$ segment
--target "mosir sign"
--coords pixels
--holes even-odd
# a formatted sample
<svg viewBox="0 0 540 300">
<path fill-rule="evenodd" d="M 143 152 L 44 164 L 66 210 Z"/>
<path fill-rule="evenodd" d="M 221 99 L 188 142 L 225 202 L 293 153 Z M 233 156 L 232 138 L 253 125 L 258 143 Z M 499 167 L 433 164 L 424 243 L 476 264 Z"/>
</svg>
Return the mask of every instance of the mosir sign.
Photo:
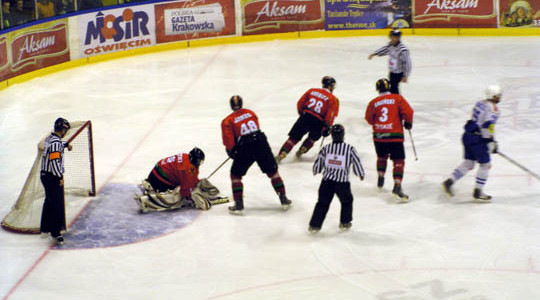
<svg viewBox="0 0 540 300">
<path fill-rule="evenodd" d="M 497 27 L 496 0 L 414 0 L 413 9 L 413 23 L 415 27 L 446 27 L 450 28 L 471 27 Z"/>
<path fill-rule="evenodd" d="M 244 1 L 243 6 L 243 34 L 257 34 L 309 30 L 324 29 L 324 15 L 323 8 L 321 1 L 305 0 L 277 0 L 271 1 L 263 0 L 256 1 Z"/>
</svg>

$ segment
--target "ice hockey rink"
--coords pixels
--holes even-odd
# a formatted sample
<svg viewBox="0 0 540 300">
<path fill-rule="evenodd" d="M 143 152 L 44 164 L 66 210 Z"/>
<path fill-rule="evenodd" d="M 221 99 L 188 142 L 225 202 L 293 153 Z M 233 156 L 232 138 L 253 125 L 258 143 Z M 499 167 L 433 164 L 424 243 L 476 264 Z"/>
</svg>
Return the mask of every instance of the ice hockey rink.
<svg viewBox="0 0 540 300">
<path fill-rule="evenodd" d="M 462 160 L 461 133 L 475 101 L 483 99 L 486 85 L 499 83 L 504 90 L 496 132 L 500 150 L 536 173 L 540 172 L 540 37 L 432 37 L 404 36 L 403 41 L 411 50 L 413 69 L 409 82 L 400 88 L 415 110 L 413 136 L 419 158 L 416 162 L 407 136 L 404 190 L 411 198 L 408 204 L 399 204 L 391 195 L 391 167 L 382 193 L 376 189 L 375 155 L 370 128 L 363 118 L 368 101 L 375 97 L 375 81 L 387 75 L 387 58 L 366 59 L 369 53 L 388 42 L 386 36 L 372 37 L 274 41 L 187 49 L 155 53 L 98 63 L 59 72 L 8 88 L 0 92 L 0 192 L 0 217 L 6 215 L 16 200 L 35 157 L 37 142 L 50 130 L 55 119 L 61 116 L 71 120 L 92 120 L 93 126 L 96 177 L 99 194 L 94 198 L 66 197 L 69 228 L 64 247 L 51 247 L 51 240 L 0 230 L 0 299 L 438 299 L 463 300 L 508 299 L 540 299 L 540 182 L 496 154 L 485 191 L 494 197 L 491 204 L 472 203 L 475 169 L 455 185 L 456 197 L 448 198 L 441 190 L 441 183 Z M 132 198 L 137 186 L 159 159 L 199 146 L 207 154 L 199 176 L 206 177 L 227 157 L 221 141 L 220 121 L 230 113 L 228 97 L 239 93 L 244 99 L 244 106 L 255 111 L 275 153 L 279 150 L 297 116 L 295 102 L 308 88 L 319 87 L 323 75 L 335 76 L 341 106 L 337 121 L 346 127 L 345 140 L 356 147 L 367 173 L 364 181 L 351 177 L 354 199 L 353 228 L 347 232 L 338 230 L 340 204 L 335 197 L 321 232 L 311 236 L 307 230 L 321 176 L 314 177 L 311 170 L 320 142 L 300 161 L 289 155 L 278 168 L 294 206 L 284 213 L 268 179 L 255 164 L 244 178 L 245 216 L 233 216 L 227 213 L 227 204 L 216 205 L 209 211 L 188 210 L 140 215 Z M 230 196 L 229 162 L 210 179 L 224 194 Z"/>
</svg>

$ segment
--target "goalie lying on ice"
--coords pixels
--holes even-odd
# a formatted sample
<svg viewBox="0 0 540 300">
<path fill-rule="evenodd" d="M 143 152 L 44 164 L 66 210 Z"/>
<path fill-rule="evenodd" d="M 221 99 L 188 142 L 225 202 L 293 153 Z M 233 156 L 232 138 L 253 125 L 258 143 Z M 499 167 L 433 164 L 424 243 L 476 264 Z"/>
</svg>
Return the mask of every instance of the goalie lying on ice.
<svg viewBox="0 0 540 300">
<path fill-rule="evenodd" d="M 141 205 L 141 212 L 170 210 L 185 207 L 194 207 L 206 210 L 210 209 L 212 201 L 221 203 L 225 202 L 218 196 L 219 192 L 207 179 L 198 180 L 199 166 L 203 163 L 205 156 L 201 149 L 195 147 L 188 153 L 183 153 L 162 159 L 154 167 L 140 187 L 143 194 L 135 196 L 135 200 Z"/>
</svg>

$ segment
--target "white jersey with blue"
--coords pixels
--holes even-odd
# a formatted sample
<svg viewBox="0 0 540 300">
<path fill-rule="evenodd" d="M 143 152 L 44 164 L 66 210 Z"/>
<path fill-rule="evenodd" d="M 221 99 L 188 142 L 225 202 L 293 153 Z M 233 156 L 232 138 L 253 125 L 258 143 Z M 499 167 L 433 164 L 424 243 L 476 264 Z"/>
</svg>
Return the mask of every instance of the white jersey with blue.
<svg viewBox="0 0 540 300">
<path fill-rule="evenodd" d="M 473 109 L 472 117 L 472 121 L 477 125 L 479 130 L 482 137 L 488 139 L 494 138 L 494 134 L 495 132 L 494 127 L 499 117 L 500 112 L 496 104 L 488 100 L 481 100 L 483 101 L 478 101 Z"/>
</svg>

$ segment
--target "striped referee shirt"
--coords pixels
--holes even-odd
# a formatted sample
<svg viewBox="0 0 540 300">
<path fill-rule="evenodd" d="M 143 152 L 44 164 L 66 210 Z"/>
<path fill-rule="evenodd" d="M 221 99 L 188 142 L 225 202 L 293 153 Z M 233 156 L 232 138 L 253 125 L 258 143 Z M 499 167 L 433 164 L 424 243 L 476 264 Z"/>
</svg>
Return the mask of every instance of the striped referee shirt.
<svg viewBox="0 0 540 300">
<path fill-rule="evenodd" d="M 51 173 L 55 176 L 61 178 L 63 177 L 64 169 L 63 161 L 64 151 L 64 144 L 59 136 L 53 133 L 52 133 L 44 140 L 44 152 L 41 159 L 41 166 L 40 170 Z"/>
<path fill-rule="evenodd" d="M 357 152 L 354 147 L 344 142 L 334 142 L 323 147 L 314 163 L 313 170 L 314 175 L 321 173 L 324 169 L 323 178 L 325 180 L 330 180 L 338 182 L 349 182 L 349 169 L 352 164 L 354 174 L 361 177 L 364 177 L 364 170 Z"/>
<path fill-rule="evenodd" d="M 389 68 L 391 73 L 403 73 L 403 76 L 409 77 L 412 67 L 411 61 L 408 48 L 400 42 L 395 45 L 393 45 L 390 43 L 376 50 L 374 54 L 378 56 L 382 56 L 389 55 Z"/>
</svg>

